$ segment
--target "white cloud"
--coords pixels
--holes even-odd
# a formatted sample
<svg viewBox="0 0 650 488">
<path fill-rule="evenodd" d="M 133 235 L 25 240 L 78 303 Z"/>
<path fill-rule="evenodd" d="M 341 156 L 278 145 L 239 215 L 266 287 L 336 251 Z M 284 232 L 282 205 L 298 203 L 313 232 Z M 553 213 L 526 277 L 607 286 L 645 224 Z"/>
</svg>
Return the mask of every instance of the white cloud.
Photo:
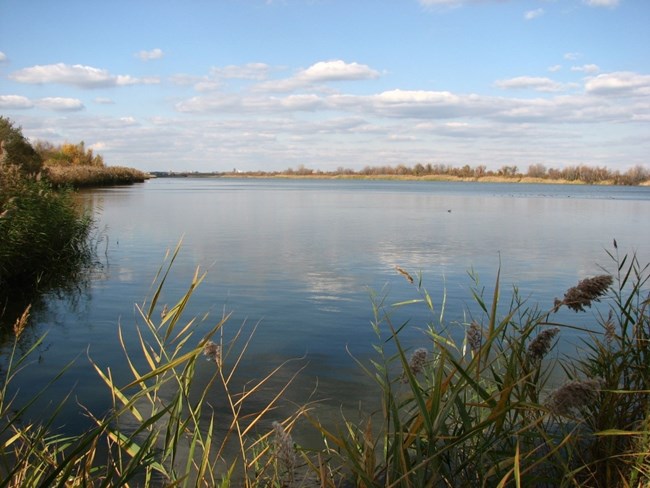
<svg viewBox="0 0 650 488">
<path fill-rule="evenodd" d="M 544 9 L 540 8 L 536 9 L 525 12 L 524 16 L 525 20 L 531 20 L 541 16 L 544 14 Z"/>
<path fill-rule="evenodd" d="M 563 85 L 548 78 L 542 77 L 536 77 L 522 76 L 509 79 L 496 81 L 495 85 L 500 88 L 505 89 L 530 89 L 542 92 L 555 92 L 563 90 Z"/>
<path fill-rule="evenodd" d="M 95 103 L 103 105 L 111 105 L 115 103 L 112 99 L 104 97 L 98 97 L 94 99 L 94 101 Z"/>
<path fill-rule="evenodd" d="M 83 103 L 80 100 L 72 98 L 54 97 L 47 97 L 38 100 L 35 102 L 37 106 L 43 108 L 55 111 L 77 111 L 82 110 L 85 108 Z"/>
<path fill-rule="evenodd" d="M 633 72 L 615 72 L 609 73 L 601 74 L 588 80 L 585 85 L 586 93 L 600 95 L 629 96 L 646 96 L 650 95 L 650 75 L 644 75 Z"/>
<path fill-rule="evenodd" d="M 334 60 L 316 63 L 300 73 L 298 77 L 309 82 L 340 81 L 351 80 L 373 79 L 379 77 L 379 73 L 366 65 L 359 64 L 355 62 L 347 63 L 341 60 Z"/>
<path fill-rule="evenodd" d="M 0 108 L 12 110 L 29 109 L 36 107 L 56 111 L 79 111 L 85 108 L 81 100 L 72 98 L 54 97 L 49 97 L 33 100 L 33 101 L 26 97 L 17 95 L 0 95 Z"/>
<path fill-rule="evenodd" d="M 556 64 L 557 65 L 550 66 L 548 69 L 549 72 L 557 72 L 561 70 L 562 69 L 562 65 Z"/>
<path fill-rule="evenodd" d="M 600 71 L 600 67 L 595 64 L 584 64 L 586 65 L 579 66 L 575 66 L 571 67 L 571 71 L 588 73 L 589 74 L 594 74 Z"/>
<path fill-rule="evenodd" d="M 578 59 L 581 55 L 581 53 L 577 52 L 567 52 L 569 53 L 565 53 L 563 57 L 567 60 L 574 60 Z"/>
<path fill-rule="evenodd" d="M 1 51 L 0 52 L 0 62 L 3 62 L 7 60 L 7 56 Z"/>
<path fill-rule="evenodd" d="M 138 84 L 150 84 L 159 82 L 158 78 L 148 78 L 140 79 L 132 77 L 128 75 L 111 75 L 107 70 L 81 65 L 69 65 L 62 63 L 47 65 L 39 65 L 19 70 L 10 74 L 8 78 L 21 83 L 35 84 L 56 83 L 70 85 L 82 88 L 97 88 Z"/>
<path fill-rule="evenodd" d="M 255 90 L 259 92 L 287 92 L 311 85 L 328 82 L 365 80 L 378 78 L 380 73 L 366 65 L 354 62 L 350 63 L 340 60 L 331 60 L 318 62 L 305 69 L 298 71 L 293 77 L 276 80 L 272 80 L 256 85 Z"/>
<path fill-rule="evenodd" d="M 144 61 L 160 59 L 164 56 L 163 50 L 156 48 L 149 51 L 142 50 L 135 54 L 135 56 Z"/>
<path fill-rule="evenodd" d="M 591 7 L 603 7 L 614 8 L 618 6 L 620 2 L 620 0 L 583 0 L 583 3 Z"/>
<path fill-rule="evenodd" d="M 30 99 L 26 97 L 17 95 L 0 95 L 0 108 L 5 109 L 29 109 L 34 107 L 34 105 Z"/>
</svg>

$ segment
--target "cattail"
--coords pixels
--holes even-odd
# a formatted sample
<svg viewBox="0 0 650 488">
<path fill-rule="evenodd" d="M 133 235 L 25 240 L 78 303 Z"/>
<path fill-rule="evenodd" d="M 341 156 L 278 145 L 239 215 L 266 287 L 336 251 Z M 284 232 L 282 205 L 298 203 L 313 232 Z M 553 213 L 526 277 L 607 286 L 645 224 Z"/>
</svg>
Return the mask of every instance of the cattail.
<svg viewBox="0 0 650 488">
<path fill-rule="evenodd" d="M 208 341 L 205 345 L 203 350 L 203 354 L 208 361 L 214 361 L 217 365 L 221 365 L 221 354 L 222 350 L 220 345 L 215 343 L 212 341 Z"/>
<path fill-rule="evenodd" d="M 577 312 L 584 311 L 584 307 L 590 307 L 592 301 L 598 301 L 607 291 L 613 282 L 613 278 L 609 275 L 600 275 L 592 278 L 585 279 L 579 282 L 577 286 L 571 288 L 565 293 L 563 301 L 556 299 L 554 311 L 556 311 L 563 305 Z"/>
<path fill-rule="evenodd" d="M 274 432 L 273 447 L 275 458 L 284 468 L 290 479 L 293 479 L 293 477 L 296 465 L 296 458 L 293 440 L 291 436 L 278 421 L 274 421 L 272 425 Z"/>
<path fill-rule="evenodd" d="M 466 337 L 467 343 L 474 354 L 478 353 L 482 345 L 482 336 L 483 332 L 481 327 L 476 321 L 472 321 L 468 328 L 466 333 Z"/>
<path fill-rule="evenodd" d="M 26 307 L 20 318 L 17 319 L 13 327 L 14 333 L 16 338 L 19 338 L 23 331 L 27 325 L 30 313 L 31 308 L 31 304 Z"/>
<path fill-rule="evenodd" d="M 568 415 L 574 410 L 592 403 L 596 398 L 603 384 L 603 380 L 598 378 L 583 380 L 574 380 L 555 390 L 549 396 L 546 405 L 553 414 L 560 415 Z"/>
<path fill-rule="evenodd" d="M 406 271 L 402 268 L 398 266 L 395 266 L 395 269 L 401 274 L 412 284 L 414 283 L 414 280 L 412 276 Z"/>
<path fill-rule="evenodd" d="M 531 341 L 528 347 L 527 352 L 528 357 L 533 361 L 539 361 L 547 354 L 550 349 L 553 338 L 561 331 L 556 327 L 551 329 L 547 329 L 541 332 L 535 339 Z"/>
</svg>

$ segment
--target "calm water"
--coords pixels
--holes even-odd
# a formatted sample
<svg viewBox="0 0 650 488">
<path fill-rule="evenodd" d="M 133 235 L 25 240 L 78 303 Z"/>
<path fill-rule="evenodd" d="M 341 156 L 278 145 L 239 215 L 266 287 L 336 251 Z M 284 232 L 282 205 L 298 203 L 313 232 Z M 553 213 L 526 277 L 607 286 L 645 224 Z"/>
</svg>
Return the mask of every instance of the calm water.
<svg viewBox="0 0 650 488">
<path fill-rule="evenodd" d="M 416 289 L 394 270 L 397 265 L 422 278 L 437 307 L 447 294 L 445 322 L 459 331 L 476 309 L 471 302 L 469 269 L 476 273 L 489 296 L 500 264 L 504 286 L 516 285 L 522 294 L 546 307 L 582 278 L 601 273 L 599 265 L 611 266 L 604 249 L 612 250 L 612 240 L 617 239 L 621 252 L 637 251 L 642 262 L 650 261 L 650 188 L 414 182 L 193 179 L 157 179 L 137 186 L 96 190 L 82 194 L 85 201 L 94 208 L 103 239 L 98 248 L 103 267 L 73 296 L 48 298 L 47 306 L 36 311 L 25 345 L 47 330 L 48 335 L 39 351 L 40 359 L 21 375 L 21 394 L 36 392 L 69 361 L 76 360 L 51 397 L 73 390 L 79 402 L 98 411 L 106 407 L 108 398 L 86 356 L 113 371 L 117 378 L 125 373 L 116 330 L 121 323 L 126 341 L 136 345 L 135 325 L 139 323 L 133 306 L 151 295 L 151 283 L 168 249 L 173 249 L 182 237 L 184 243 L 160 302 L 172 305 L 185 291 L 197 266 L 209 273 L 191 300 L 189 314 L 205 317 L 202 327 L 207 330 L 226 312 L 233 312 L 224 332 L 232 335 L 243 323 L 248 330 L 259 324 L 242 374 L 247 378 L 258 377 L 287 358 L 305 358 L 288 368 L 284 379 L 300 366 L 307 365 L 290 396 L 300 401 L 318 384 L 317 396 L 352 405 L 370 393 L 369 384 L 349 355 L 366 359 L 376 338 L 370 324 L 373 317 L 370 297 L 373 290 L 391 303 L 418 297 Z M 397 311 L 396 324 L 412 319 L 403 339 L 412 346 L 426 343 L 422 330 L 432 318 L 421 305 Z M 68 427 L 78 422 L 73 405 L 66 411 Z M 571 332 L 566 332 L 561 348 L 571 350 Z"/>
</svg>

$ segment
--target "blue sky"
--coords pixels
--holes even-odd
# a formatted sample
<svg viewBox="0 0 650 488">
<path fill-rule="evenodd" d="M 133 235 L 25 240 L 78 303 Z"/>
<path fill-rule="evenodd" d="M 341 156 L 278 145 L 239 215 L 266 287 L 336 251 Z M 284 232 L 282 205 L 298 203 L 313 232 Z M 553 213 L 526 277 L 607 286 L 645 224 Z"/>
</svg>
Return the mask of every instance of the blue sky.
<svg viewBox="0 0 650 488">
<path fill-rule="evenodd" d="M 176 1 L 0 0 L 0 114 L 15 121 L 29 138 L 57 143 L 82 141 L 103 155 L 108 165 L 125 165 L 147 170 L 279 170 L 301 166 L 325 170 L 370 166 L 425 163 L 498 167 L 516 164 L 521 170 L 538 163 L 557 168 L 580 163 L 624 171 L 634 165 L 650 166 L 650 2 L 646 0 L 369 0 L 351 1 L 305 0 L 192 0 Z"/>
</svg>

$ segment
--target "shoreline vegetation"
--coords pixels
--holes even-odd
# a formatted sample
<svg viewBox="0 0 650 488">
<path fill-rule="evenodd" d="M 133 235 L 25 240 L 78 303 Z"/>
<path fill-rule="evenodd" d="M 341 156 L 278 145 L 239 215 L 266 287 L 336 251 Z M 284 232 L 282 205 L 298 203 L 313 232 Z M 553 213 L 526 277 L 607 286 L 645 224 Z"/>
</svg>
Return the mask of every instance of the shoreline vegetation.
<svg viewBox="0 0 650 488">
<path fill-rule="evenodd" d="M 417 164 L 411 168 L 401 164 L 395 167 L 388 166 L 366 167 L 358 171 L 341 167 L 333 171 L 324 171 L 311 169 L 301 166 L 296 169 L 291 168 L 281 171 L 239 171 L 235 169 L 229 172 L 175 172 L 154 171 L 149 174 L 155 178 L 174 177 L 268 178 L 307 179 L 393 180 L 416 181 L 507 183 L 572 184 L 643 186 L 650 186 L 650 169 L 640 165 L 623 172 L 610 170 L 604 167 L 572 166 L 560 169 L 549 168 L 540 164 L 531 165 L 526 172 L 522 172 L 515 166 L 504 166 L 497 171 L 489 170 L 484 166 L 471 167 L 467 165 L 460 167 L 437 164 Z"/>
<path fill-rule="evenodd" d="M 300 359 L 288 358 L 280 365 L 269 365 L 266 377 L 242 379 L 240 369 L 255 358 L 246 354 L 254 333 L 240 325 L 227 341 L 222 330 L 230 327 L 227 314 L 210 322 L 185 316 L 186 306 L 206 275 L 197 270 L 186 292 L 169 305 L 159 301 L 180 246 L 158 273 L 152 297 L 136 307 L 135 325 L 139 337 L 133 345 L 122 342 L 122 353 L 132 372 L 125 378 L 114 377 L 109 364 L 88 363 L 110 395 L 112 408 L 101 416 L 80 406 L 80 414 L 91 418 L 94 427 L 72 437 L 53 433 L 58 409 L 29 409 L 47 398 L 47 389 L 23 404 L 15 402 L 13 383 L 37 352 L 43 337 L 28 348 L 20 348 L 20 338 L 29 321 L 28 311 L 16 321 L 6 369 L 0 381 L 0 478 L 5 486 L 162 486 L 379 488 L 460 487 L 646 487 L 650 481 L 650 300 L 647 288 L 649 270 L 632 255 L 620 255 L 615 241 L 610 270 L 579 282 L 553 304 L 532 304 L 513 288 L 511 297 L 502 295 L 498 271 L 493 290 L 485 290 L 476 277 L 472 295 L 482 311 L 465 324 L 446 324 L 443 304 L 434 303 L 419 277 L 396 266 L 415 299 L 390 305 L 386 296 L 373 296 L 371 325 L 376 334 L 375 354 L 367 361 L 355 360 L 374 385 L 380 409 L 361 404 L 354 419 L 341 412 L 323 422 L 319 417 L 319 402 L 313 393 L 300 404 L 283 398 L 300 372 Z M 576 330 L 575 325 L 558 323 L 554 314 L 563 306 L 580 314 L 597 302 L 606 302 L 593 313 L 597 326 L 589 331 L 574 357 L 564 357 L 553 351 L 564 334 Z M 399 335 L 410 323 L 393 323 L 393 310 L 407 306 L 425 307 L 429 314 L 421 345 L 406 349 Z M 303 441 L 296 433 L 312 428 L 320 440 Z M 564 384 L 549 386 L 552 371 L 563 371 Z M 452 330 L 465 330 L 461 340 Z"/>
</svg>

